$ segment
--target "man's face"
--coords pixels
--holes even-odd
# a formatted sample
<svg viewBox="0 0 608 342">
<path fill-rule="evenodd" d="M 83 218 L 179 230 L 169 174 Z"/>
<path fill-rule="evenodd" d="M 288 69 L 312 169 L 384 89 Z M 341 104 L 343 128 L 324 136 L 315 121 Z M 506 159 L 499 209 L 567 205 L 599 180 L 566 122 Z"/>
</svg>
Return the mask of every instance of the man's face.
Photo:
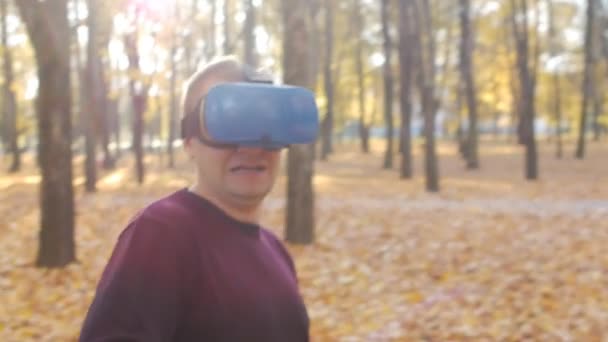
<svg viewBox="0 0 608 342">
<path fill-rule="evenodd" d="M 216 148 L 204 144 L 195 137 L 186 140 L 186 150 L 197 166 L 199 187 L 207 196 L 211 196 L 229 205 L 238 206 L 258 205 L 271 190 L 277 175 L 280 154 L 277 150 L 271 151 L 256 147 Z M 213 86 L 223 81 L 221 80 L 210 80 L 200 88 L 201 98 Z M 203 131 L 203 136 L 209 140 L 208 135 Z"/>
</svg>

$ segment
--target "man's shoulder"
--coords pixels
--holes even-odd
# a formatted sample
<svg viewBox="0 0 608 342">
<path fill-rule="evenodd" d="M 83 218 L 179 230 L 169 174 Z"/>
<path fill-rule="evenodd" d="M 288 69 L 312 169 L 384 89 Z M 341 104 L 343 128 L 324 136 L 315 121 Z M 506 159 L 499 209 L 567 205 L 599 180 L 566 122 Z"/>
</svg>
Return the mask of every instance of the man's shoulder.
<svg viewBox="0 0 608 342">
<path fill-rule="evenodd" d="M 175 192 L 155 200 L 141 209 L 132 216 L 118 238 L 125 237 L 135 238 L 143 236 L 149 237 L 156 236 L 160 238 L 168 238 L 172 236 L 188 236 L 188 233 L 183 233 L 189 226 L 189 222 L 192 215 L 187 206 L 179 197 L 179 192 Z"/>
<path fill-rule="evenodd" d="M 139 211 L 133 218 L 133 220 L 142 219 L 150 220 L 165 224 L 174 224 L 180 222 L 185 219 L 187 219 L 191 212 L 186 204 L 181 199 L 180 190 L 155 200 Z"/>
</svg>

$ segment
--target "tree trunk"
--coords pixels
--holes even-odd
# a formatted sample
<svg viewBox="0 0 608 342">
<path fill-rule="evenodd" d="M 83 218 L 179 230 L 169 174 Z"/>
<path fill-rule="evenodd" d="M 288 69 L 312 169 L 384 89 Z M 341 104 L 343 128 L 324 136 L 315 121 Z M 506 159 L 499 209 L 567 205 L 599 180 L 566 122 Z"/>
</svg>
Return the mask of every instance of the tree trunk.
<svg viewBox="0 0 608 342">
<path fill-rule="evenodd" d="M 286 240 L 292 243 L 305 244 L 313 243 L 315 237 L 314 230 L 314 192 L 313 187 L 314 161 L 312 157 L 312 146 L 298 146 L 289 147 L 287 165 L 288 169 L 286 231 Z M 309 3 L 298 0 L 284 0 L 282 4 L 282 12 L 284 32 L 283 47 L 283 53 L 284 83 L 312 88 L 309 67 L 309 59 L 310 42 L 308 22 L 309 18 Z"/>
<path fill-rule="evenodd" d="M 65 39 L 70 33 L 67 16 L 67 0 L 60 0 L 40 2 L 33 0 L 21 0 L 16 2 L 20 11 L 34 49 L 38 68 L 39 89 L 36 105 L 38 119 L 39 145 L 39 158 L 42 178 L 40 191 L 41 225 L 38 254 L 36 264 L 42 267 L 62 267 L 75 260 L 74 225 L 74 199 L 72 181 L 71 120 L 70 55 L 70 39 Z"/>
<path fill-rule="evenodd" d="M 413 165 L 411 135 L 412 97 L 412 86 L 414 57 L 411 47 L 415 42 L 414 29 L 412 26 L 413 15 L 412 2 L 409 0 L 399 0 L 399 35 L 400 41 L 399 45 L 400 77 L 401 86 L 400 87 L 401 125 L 401 140 L 402 144 L 401 151 L 401 178 L 408 179 L 413 177 Z"/>
<path fill-rule="evenodd" d="M 393 115 L 392 111 L 393 99 L 393 78 L 391 66 L 392 44 L 389 29 L 390 22 L 389 13 L 389 0 L 382 0 L 381 5 L 381 12 L 382 30 L 384 46 L 384 51 L 385 59 L 383 68 L 384 72 L 384 112 L 387 132 L 386 133 L 386 145 L 383 168 L 388 169 L 392 168 L 393 164 Z"/>
<path fill-rule="evenodd" d="M 476 92 L 474 80 L 473 63 L 473 54 L 474 44 L 472 38 L 472 32 L 470 20 L 470 0 L 460 0 L 461 45 L 460 54 L 460 67 L 461 75 L 465 83 L 466 99 L 469 116 L 468 138 L 466 143 L 467 153 L 467 169 L 479 169 L 478 152 L 477 108 Z"/>
<path fill-rule="evenodd" d="M 87 22 L 88 28 L 87 59 L 85 82 L 87 110 L 84 118 L 85 124 L 85 149 L 86 153 L 85 162 L 85 190 L 88 192 L 96 192 L 97 173 L 96 158 L 96 147 L 98 120 L 97 120 L 100 107 L 97 85 L 100 83 L 97 78 L 98 74 L 97 28 L 96 7 L 96 0 L 87 0 L 88 14 Z"/>
<path fill-rule="evenodd" d="M 555 116 L 555 123 L 556 149 L 555 154 L 556 158 L 561 159 L 563 154 L 562 133 L 562 99 L 559 72 L 557 66 L 553 72 L 553 112 Z M 551 57 L 555 57 L 557 54 L 556 48 L 557 40 L 555 29 L 554 18 L 555 14 L 553 11 L 553 1 L 547 0 L 547 5 L 548 11 L 547 11 L 549 26 L 549 40 Z"/>
<path fill-rule="evenodd" d="M 585 61 L 583 79 L 582 88 L 581 90 L 582 94 L 581 114 L 579 124 L 579 133 L 575 157 L 578 159 L 583 159 L 585 154 L 585 141 L 587 121 L 587 114 L 589 107 L 589 101 L 592 89 L 593 55 L 593 39 L 592 41 L 594 22 L 594 0 L 587 0 L 586 22 L 585 39 Z"/>
<path fill-rule="evenodd" d="M 103 63 L 98 54 L 98 64 L 99 68 L 98 73 L 98 84 L 99 94 L 98 92 L 100 106 L 99 125 L 100 130 L 101 144 L 103 155 L 102 167 L 106 170 L 110 170 L 115 168 L 116 164 L 115 158 L 110 150 L 110 140 L 111 120 L 112 122 L 110 107 L 110 101 L 108 97 L 108 85 L 103 72 Z"/>
<path fill-rule="evenodd" d="M 361 0 L 356 0 L 354 7 L 354 24 L 356 31 L 356 69 L 358 89 L 359 121 L 359 134 L 361 145 L 361 149 L 363 153 L 369 153 L 369 128 L 366 124 L 366 112 L 365 79 L 365 73 L 363 59 L 364 49 L 362 35 L 364 24 L 363 17 L 361 13 Z"/>
<path fill-rule="evenodd" d="M 143 82 L 131 78 L 129 85 L 133 108 L 133 140 L 132 145 L 136 161 L 136 176 L 139 184 L 143 184 L 145 171 L 144 168 L 144 153 L 142 144 L 144 123 L 144 113 L 146 109 L 148 90 L 148 85 L 143 84 Z M 136 74 L 140 74 L 139 54 L 137 46 L 137 31 L 130 34 L 125 37 L 125 46 L 127 51 L 129 62 L 129 68 L 132 73 Z"/>
<path fill-rule="evenodd" d="M 230 6 L 231 0 L 223 0 L 224 4 L 223 12 L 224 16 L 223 26 L 224 28 L 224 40 L 223 44 L 224 54 L 228 55 L 233 53 L 233 48 L 231 40 L 232 36 L 231 28 L 231 15 Z"/>
<path fill-rule="evenodd" d="M 171 67 L 170 86 L 170 99 L 168 137 L 167 143 L 168 165 L 169 168 L 174 168 L 175 166 L 173 143 L 175 139 L 178 116 L 177 95 L 176 82 L 177 84 L 177 63 L 176 59 L 177 47 L 176 45 L 177 33 L 173 33 L 170 51 L 170 63 Z"/>
<path fill-rule="evenodd" d="M 320 37 L 321 34 L 318 22 L 318 15 L 321 9 L 320 2 L 312 0 L 314 1 L 309 2 L 308 11 L 308 16 L 309 24 L 308 29 L 309 45 L 314 47 L 318 46 L 322 43 Z M 319 76 L 319 64 L 320 64 L 318 51 L 315 49 L 308 49 L 308 71 L 309 83 L 313 89 L 317 83 L 317 80 Z M 320 142 L 321 139 L 317 139 L 312 145 L 312 153 L 311 157 L 313 161 L 317 159 L 317 146 Z"/>
<path fill-rule="evenodd" d="M 512 9 L 511 18 L 517 56 L 517 67 L 519 75 L 520 87 L 521 133 L 525 147 L 525 177 L 529 180 L 534 180 L 538 178 L 537 155 L 534 125 L 535 117 L 535 76 L 531 73 L 536 67 L 530 67 L 529 58 L 529 44 L 528 21 L 527 17 L 528 9 L 528 4 L 527 0 L 522 0 L 516 4 L 516 0 L 511 0 Z M 517 18 L 518 14 L 523 14 L 521 24 Z"/>
<path fill-rule="evenodd" d="M 424 115 L 424 127 L 425 143 L 424 147 L 425 157 L 425 182 L 427 191 L 432 192 L 439 192 L 439 177 L 435 143 L 435 116 L 437 108 L 437 102 L 435 98 L 435 44 L 433 33 L 432 19 L 428 0 L 422 0 L 420 5 L 417 5 L 414 25 L 419 28 L 416 39 L 417 60 L 419 68 L 418 79 L 421 96 L 422 111 Z"/>
<path fill-rule="evenodd" d="M 12 160 L 8 172 L 13 173 L 19 171 L 21 167 L 21 154 L 18 143 L 19 134 L 17 122 L 17 106 L 15 92 L 13 88 L 14 81 L 12 55 L 8 43 L 7 20 L 7 14 L 8 0 L 0 0 L 0 6 L 2 25 L 1 29 L 2 33 L 3 68 L 5 81 L 3 87 L 4 93 L 3 102 L 5 122 L 7 133 L 8 149 L 12 155 Z"/>
<path fill-rule="evenodd" d="M 257 66 L 258 62 L 256 61 L 258 60 L 256 50 L 255 30 L 256 24 L 256 16 L 255 7 L 253 4 L 253 0 L 245 0 L 246 17 L 243 30 L 244 38 L 244 57 L 245 63 L 251 66 Z"/>
<path fill-rule="evenodd" d="M 209 22 L 209 37 L 207 47 L 207 56 L 210 58 L 216 55 L 216 51 L 217 46 L 216 37 L 216 26 L 214 21 L 217 11 L 217 0 L 210 0 L 211 4 L 211 12 Z"/>
<path fill-rule="evenodd" d="M 332 74 L 333 48 L 333 7 L 330 1 L 324 1 L 325 17 L 325 38 L 324 73 L 324 88 L 327 102 L 326 115 L 323 121 L 321 159 L 325 161 L 332 150 L 332 143 L 334 115 L 334 102 Z"/>
</svg>

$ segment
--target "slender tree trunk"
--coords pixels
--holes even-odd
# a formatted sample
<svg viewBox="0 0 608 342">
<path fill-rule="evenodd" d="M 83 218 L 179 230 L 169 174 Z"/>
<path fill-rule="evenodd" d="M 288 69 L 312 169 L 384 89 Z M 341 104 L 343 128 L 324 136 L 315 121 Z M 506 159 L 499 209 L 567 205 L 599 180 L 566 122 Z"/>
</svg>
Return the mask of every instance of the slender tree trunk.
<svg viewBox="0 0 608 342">
<path fill-rule="evenodd" d="M 322 130 L 322 142 L 321 159 L 325 161 L 332 150 L 333 120 L 334 103 L 332 72 L 333 48 L 333 7 L 329 0 L 324 2 L 325 16 L 325 56 L 324 63 L 324 88 L 327 102 L 326 115 L 323 121 Z"/>
<path fill-rule="evenodd" d="M 472 32 L 470 20 L 470 0 L 460 0 L 461 45 L 460 54 L 460 63 L 461 75 L 465 84 L 466 97 L 469 116 L 469 123 L 467 145 L 467 169 L 479 169 L 478 152 L 477 108 L 476 92 L 474 80 L 473 65 L 473 54 L 474 44 L 472 38 Z"/>
<path fill-rule="evenodd" d="M 246 16 L 243 32 L 244 36 L 244 57 L 245 63 L 251 66 L 257 66 L 258 62 L 256 61 L 258 60 L 256 50 L 255 38 L 256 16 L 255 6 L 253 4 L 253 0 L 245 0 Z"/>
<path fill-rule="evenodd" d="M 399 35 L 400 41 L 399 45 L 400 77 L 401 134 L 401 140 L 402 144 L 401 151 L 401 178 L 408 179 L 413 177 L 413 165 L 411 135 L 412 97 L 412 86 L 414 59 L 413 53 L 411 47 L 415 42 L 414 31 L 412 27 L 413 15 L 411 1 L 407 0 L 399 0 Z"/>
<path fill-rule="evenodd" d="M 361 0 L 355 0 L 354 11 L 354 25 L 356 29 L 356 53 L 356 68 L 358 91 L 359 119 L 359 134 L 361 145 L 361 149 L 363 153 L 369 153 L 369 128 L 366 123 L 366 118 L 365 73 L 363 59 L 364 49 L 362 35 L 364 24 L 364 20 L 361 11 Z"/>
<path fill-rule="evenodd" d="M 223 44 L 224 54 L 228 55 L 233 53 L 233 48 L 231 40 L 232 39 L 231 24 L 231 12 L 230 8 L 231 0 L 223 0 L 224 6 L 223 10 L 224 18 L 223 24 L 224 30 L 224 40 Z"/>
<path fill-rule="evenodd" d="M 60 0 L 40 2 L 33 0 L 21 0 L 16 2 L 26 27 L 35 52 L 38 69 L 39 89 L 36 104 L 39 138 L 39 159 L 42 179 L 40 192 L 41 224 L 38 254 L 36 264 L 41 267 L 62 267 L 75 260 L 74 225 L 74 200 L 72 180 L 70 64 L 70 40 L 64 38 L 69 37 L 70 32 L 67 15 L 67 0 Z"/>
<path fill-rule="evenodd" d="M 552 74 L 553 82 L 553 109 L 555 117 L 556 125 L 556 158 L 561 159 L 563 155 L 563 148 L 561 126 L 562 118 L 561 101 L 561 89 L 559 71 L 556 67 Z M 546 1 L 548 8 L 548 15 L 550 47 L 550 52 L 552 57 L 556 57 L 557 53 L 556 49 L 557 39 L 554 23 L 554 19 L 553 0 L 548 0 Z"/>
<path fill-rule="evenodd" d="M 116 144 L 115 155 L 116 161 L 120 158 L 122 154 L 121 147 L 122 142 L 121 139 L 121 117 L 119 114 L 119 103 L 122 96 L 118 85 L 114 84 L 116 80 L 112 79 L 112 89 L 118 93 L 109 99 L 108 104 L 109 111 L 111 118 L 112 124 L 111 124 L 115 142 Z M 112 69 L 114 70 L 118 70 L 118 66 L 113 64 Z"/>
<path fill-rule="evenodd" d="M 585 141 L 587 122 L 587 113 L 589 109 L 589 101 L 592 89 L 593 58 L 593 39 L 592 41 L 594 22 L 594 0 L 588 0 L 587 3 L 586 19 L 585 42 L 585 62 L 582 87 L 581 91 L 582 95 L 581 114 L 579 124 L 579 133 L 575 157 L 578 159 L 583 159 L 585 154 Z"/>
<path fill-rule="evenodd" d="M 308 18 L 309 22 L 308 29 L 309 45 L 313 47 L 320 46 L 321 42 L 320 36 L 321 36 L 318 20 L 319 14 L 321 10 L 320 1 L 309 1 L 308 12 Z M 320 65 L 318 50 L 316 49 L 308 49 L 308 76 L 312 89 L 317 84 L 317 80 L 319 76 L 319 63 Z M 317 146 L 320 142 L 321 139 L 317 139 L 311 146 L 312 152 L 311 157 L 313 161 L 317 159 Z"/>
<path fill-rule="evenodd" d="M 177 101 L 177 91 L 176 87 L 177 79 L 177 69 L 176 54 L 177 50 L 176 43 L 176 35 L 174 34 L 172 38 L 172 43 L 170 51 L 171 60 L 170 63 L 171 67 L 170 86 L 170 99 L 168 137 L 167 143 L 168 163 L 168 168 L 174 168 L 175 166 L 173 143 L 175 139 L 178 116 Z"/>
<path fill-rule="evenodd" d="M 307 244 L 313 243 L 315 237 L 314 200 L 313 178 L 314 170 L 313 147 L 309 146 L 290 146 L 288 153 L 287 172 L 288 176 L 287 189 L 286 238 L 290 243 Z M 310 4 L 299 0 L 283 0 L 282 5 L 282 12 L 284 32 L 283 43 L 283 53 L 284 83 L 312 88 L 310 77 L 310 38 L 309 34 Z"/>
<path fill-rule="evenodd" d="M 13 88 L 14 82 L 12 55 L 8 43 L 7 20 L 7 14 L 8 0 L 0 0 L 0 8 L 2 20 L 2 25 L 1 29 L 2 33 L 2 41 L 4 81 L 3 88 L 4 92 L 3 103 L 5 119 L 5 123 L 8 134 L 7 139 L 9 151 L 12 155 L 12 160 L 8 172 L 13 173 L 19 171 L 21 167 L 21 154 L 18 143 L 19 134 L 17 122 L 17 106 L 15 92 Z"/>
<path fill-rule="evenodd" d="M 89 33 L 87 47 L 87 60 L 85 77 L 87 110 L 84 118 L 85 122 L 85 190 L 88 192 L 96 192 L 97 173 L 96 156 L 98 117 L 100 106 L 98 94 L 99 92 L 97 87 L 99 83 L 98 76 L 97 31 L 96 4 L 96 0 L 87 0 L 88 14 L 87 24 Z"/>
<path fill-rule="evenodd" d="M 209 23 L 209 34 L 207 54 L 208 57 L 211 58 L 216 55 L 217 44 L 215 18 L 217 11 L 217 0 L 210 0 L 211 4 L 211 11 Z"/>
<path fill-rule="evenodd" d="M 392 168 L 393 164 L 393 114 L 392 110 L 393 106 L 393 77 L 391 67 L 392 43 L 389 31 L 390 20 L 389 15 L 389 0 L 382 0 L 381 5 L 381 11 L 382 31 L 383 35 L 385 60 L 383 68 L 384 72 L 384 112 L 387 132 L 386 133 L 386 145 L 383 168 L 388 169 Z"/>
<path fill-rule="evenodd" d="M 139 184 L 143 184 L 145 171 L 144 168 L 144 154 L 142 141 L 143 137 L 144 120 L 143 117 L 146 110 L 148 91 L 148 86 L 132 78 L 129 83 L 129 87 L 133 106 L 133 140 L 132 145 L 136 161 L 136 176 Z M 130 34 L 125 37 L 125 44 L 129 60 L 129 69 L 134 73 L 139 73 L 140 69 L 139 52 L 137 46 L 137 31 Z"/>
<path fill-rule="evenodd" d="M 511 17 L 517 56 L 517 63 L 520 81 L 520 107 L 522 111 L 520 115 L 523 141 L 525 148 L 525 175 L 527 180 L 534 180 L 538 178 L 538 173 L 536 143 L 534 126 L 535 116 L 535 77 L 532 72 L 537 68 L 530 67 L 529 56 L 529 44 L 528 21 L 527 17 L 528 9 L 528 4 L 527 0 L 520 0 L 517 5 L 515 0 L 511 0 L 512 10 Z M 516 18 L 518 13 L 523 14 L 521 22 Z"/>
<path fill-rule="evenodd" d="M 110 131 L 111 129 L 110 124 L 112 120 L 111 116 L 112 114 L 110 110 L 110 101 L 108 97 L 108 85 L 103 72 L 104 64 L 99 56 L 98 63 L 99 68 L 98 73 L 98 77 L 99 85 L 98 83 L 99 94 L 98 92 L 100 107 L 99 126 L 100 130 L 101 144 L 103 155 L 102 167 L 106 170 L 115 169 L 116 161 L 110 149 Z"/>
<path fill-rule="evenodd" d="M 432 19 L 428 0 L 422 0 L 415 12 L 416 13 L 414 25 L 419 28 L 416 45 L 418 51 L 417 60 L 419 67 L 419 72 L 418 79 L 421 96 L 422 110 L 424 114 L 425 156 L 425 182 L 427 191 L 432 192 L 439 192 L 439 177 L 438 166 L 435 143 L 435 116 L 438 102 L 435 98 L 435 44 L 433 33 Z"/>
</svg>

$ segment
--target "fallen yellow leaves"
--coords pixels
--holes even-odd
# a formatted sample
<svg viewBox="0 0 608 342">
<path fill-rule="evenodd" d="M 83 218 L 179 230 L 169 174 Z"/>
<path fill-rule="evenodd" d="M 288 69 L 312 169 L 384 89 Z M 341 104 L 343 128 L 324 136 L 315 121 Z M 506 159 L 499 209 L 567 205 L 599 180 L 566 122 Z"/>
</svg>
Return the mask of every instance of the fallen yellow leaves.
<svg viewBox="0 0 608 342">
<path fill-rule="evenodd" d="M 331 156 L 331 161 L 318 163 L 316 244 L 308 246 L 287 245 L 294 257 L 303 294 L 309 309 L 312 339 L 318 341 L 599 341 L 608 339 L 608 253 L 608 186 L 608 159 L 595 158 L 572 165 L 570 160 L 556 161 L 543 153 L 541 180 L 535 184 L 521 180 L 521 155 L 510 154 L 499 149 L 501 154 L 482 153 L 482 171 L 467 174 L 454 155 L 443 156 L 441 173 L 449 178 L 439 195 L 424 193 L 422 178 L 402 182 L 395 171 L 380 170 L 380 154 L 365 156 L 347 153 Z M 31 266 L 36 254 L 38 217 L 36 187 L 26 182 L 9 184 L 0 194 L 0 298 L 0 341 L 75 341 L 101 271 L 121 229 L 135 211 L 156 198 L 187 184 L 189 170 L 183 165 L 173 172 L 158 168 L 143 187 L 136 186 L 123 166 L 100 181 L 100 192 L 90 195 L 78 193 L 76 238 L 79 262 L 60 270 L 39 270 Z M 264 221 L 282 236 L 285 181 L 281 179 L 265 205 Z"/>
</svg>

